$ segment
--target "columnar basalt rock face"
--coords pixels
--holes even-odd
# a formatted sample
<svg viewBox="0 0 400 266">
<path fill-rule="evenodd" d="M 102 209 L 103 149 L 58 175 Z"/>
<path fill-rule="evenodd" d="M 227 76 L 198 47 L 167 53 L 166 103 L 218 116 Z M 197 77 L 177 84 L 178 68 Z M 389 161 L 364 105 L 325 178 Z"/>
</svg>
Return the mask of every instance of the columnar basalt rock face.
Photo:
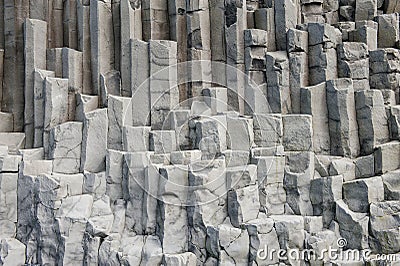
<svg viewBox="0 0 400 266">
<path fill-rule="evenodd" d="M 283 265 L 302 265 L 300 260 L 279 257 L 278 249 L 321 253 L 324 249 L 337 248 L 344 237 L 348 248 L 395 255 L 400 254 L 400 51 L 400 0 L 45 0 L 0 0 L 0 265 Z M 309 265 L 360 265 L 366 262 L 334 260 L 324 253 Z"/>
</svg>

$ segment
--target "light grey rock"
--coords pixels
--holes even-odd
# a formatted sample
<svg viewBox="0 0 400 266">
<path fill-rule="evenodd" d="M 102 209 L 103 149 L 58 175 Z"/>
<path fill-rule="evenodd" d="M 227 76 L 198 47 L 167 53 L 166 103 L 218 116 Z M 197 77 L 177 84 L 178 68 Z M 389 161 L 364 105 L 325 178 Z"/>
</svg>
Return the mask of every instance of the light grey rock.
<svg viewBox="0 0 400 266">
<path fill-rule="evenodd" d="M 301 108 L 300 107 L 301 113 L 307 114 L 312 116 L 313 144 L 314 152 L 318 154 L 330 154 L 330 142 L 329 121 L 328 106 L 326 103 L 327 100 L 326 95 L 326 87 L 325 83 L 318 84 L 320 85 L 301 88 L 300 98 Z"/>
<path fill-rule="evenodd" d="M 216 227 L 218 228 L 217 242 L 219 239 L 219 245 L 221 249 L 219 258 L 221 263 L 227 264 L 230 263 L 235 262 L 239 264 L 245 264 L 248 262 L 249 248 L 249 236 L 247 230 L 243 230 L 229 226 L 231 225 L 223 224 Z"/>
<path fill-rule="evenodd" d="M 25 245 L 21 243 L 21 242 L 14 238 L 5 238 L 1 240 L 0 248 L 1 252 L 0 263 L 3 265 L 21 265 L 25 264 Z"/>
<path fill-rule="evenodd" d="M 255 113 L 253 117 L 254 139 L 255 145 L 262 147 L 274 147 L 278 145 L 282 144 L 283 128 L 281 115 L 277 114 L 259 114 Z"/>
<path fill-rule="evenodd" d="M 63 123 L 68 120 L 68 101 L 65 99 L 68 99 L 68 80 L 56 78 L 46 77 L 45 81 L 44 90 L 45 98 L 44 105 L 45 103 L 44 112 L 44 128 L 43 143 L 47 143 L 49 140 L 49 132 L 53 127 Z M 49 153 L 48 152 L 47 145 L 44 145 L 45 149 L 45 154 Z"/>
<path fill-rule="evenodd" d="M 132 112 L 133 106 L 130 98 L 124 97 L 110 96 L 108 99 L 108 137 L 107 148 L 113 149 L 122 150 L 122 132 L 123 126 L 130 126 L 133 125 L 129 122 L 132 116 Z"/>
<path fill-rule="evenodd" d="M 80 168 L 81 157 L 82 137 L 82 122 L 68 122 L 57 126 L 51 129 L 49 139 L 49 151 L 48 158 L 53 160 L 53 171 L 60 173 L 64 173 L 69 174 L 78 173 Z"/>
<path fill-rule="evenodd" d="M 175 131 L 171 130 L 152 130 L 154 131 L 150 131 L 149 138 L 149 146 L 150 150 L 155 152 L 156 154 L 159 153 L 163 154 L 164 153 L 169 153 L 173 151 L 176 151 L 177 148 L 176 141 Z"/>
<path fill-rule="evenodd" d="M 149 48 L 149 43 L 136 39 L 132 39 L 130 43 L 131 49 L 130 55 L 132 63 L 130 76 L 131 78 L 131 82 L 130 86 L 132 97 L 131 101 L 133 106 L 141 106 L 135 110 L 132 115 L 133 117 L 133 125 L 138 126 L 146 126 L 150 125 L 150 112 L 151 108 L 150 87 L 150 79 L 149 81 L 150 73 Z"/>
<path fill-rule="evenodd" d="M 202 158 L 207 159 L 211 159 L 223 151 L 227 149 L 227 127 L 226 116 L 215 116 L 212 118 L 203 118 L 193 121 L 193 127 L 189 124 L 191 131 L 190 136 L 196 148 L 200 149 L 202 152 Z"/>
<path fill-rule="evenodd" d="M 53 170 L 53 161 L 49 160 L 28 160 L 24 159 L 20 166 L 20 172 L 24 174 L 25 175 L 31 175 L 33 176 L 43 174 L 51 174 Z"/>
<path fill-rule="evenodd" d="M 282 115 L 283 127 L 283 145 L 286 151 L 313 151 L 313 139 L 312 120 L 312 116 L 308 115 Z"/>
<path fill-rule="evenodd" d="M 5 133 L 6 132 L 0 132 L 0 146 L 4 147 L 5 145 L 8 149 L 8 152 L 16 154 L 20 149 L 24 148 L 25 144 L 25 135 L 24 133 L 12 132 L 14 133 L 9 132 Z"/>
<path fill-rule="evenodd" d="M 255 183 L 254 185 L 250 185 L 243 188 L 234 189 L 228 192 L 228 212 L 232 225 L 239 228 L 241 224 L 257 218 L 260 207 L 259 196 L 258 191 L 258 187 Z"/>
<path fill-rule="evenodd" d="M 254 144 L 253 120 L 247 118 L 239 117 L 235 117 L 227 115 L 226 119 L 227 123 L 227 148 L 233 150 L 249 150 Z"/>
<path fill-rule="evenodd" d="M 18 208 L 17 193 L 17 180 L 18 182 L 17 174 L 13 173 L 0 173 L 0 193 L 2 200 L 0 206 L 1 211 L 0 212 L 0 220 L 9 221 L 15 223 L 17 222 L 17 212 Z"/>
<path fill-rule="evenodd" d="M 259 190 L 259 197 L 261 206 L 267 214 L 284 214 L 284 205 L 286 202 L 286 194 L 283 183 L 284 182 L 285 164 L 285 157 L 281 156 L 274 156 L 264 157 L 265 156 L 257 158 L 257 175 Z"/>
<path fill-rule="evenodd" d="M 107 107 L 108 105 L 108 99 L 109 95 L 120 96 L 121 94 L 121 81 L 120 72 L 119 72 L 115 70 L 112 70 L 100 75 L 100 93 L 99 100 L 100 102 L 102 107 Z"/>
<path fill-rule="evenodd" d="M 83 190 L 82 188 L 83 193 L 88 194 L 92 194 L 93 198 L 97 200 L 103 197 L 106 193 L 107 184 L 106 176 L 105 172 L 94 174 L 96 173 L 88 173 L 88 172 L 84 174 Z"/>
<path fill-rule="evenodd" d="M 244 41 L 245 47 L 250 47 L 254 46 L 267 47 L 268 43 L 268 32 L 264 30 L 258 29 L 247 29 L 245 30 L 244 31 Z"/>
<path fill-rule="evenodd" d="M 375 173 L 378 174 L 385 173 L 399 168 L 400 145 L 400 143 L 396 141 L 394 141 L 383 144 L 377 146 L 374 152 L 375 162 Z"/>
<path fill-rule="evenodd" d="M 283 184 L 286 191 L 286 201 L 291 210 L 297 215 L 312 215 L 313 210 L 310 198 L 310 188 L 314 173 L 314 154 L 311 152 L 286 152 L 286 161 L 284 181 Z M 286 214 L 288 212 L 285 210 Z"/>
<path fill-rule="evenodd" d="M 397 253 L 400 249 L 400 240 L 398 234 L 398 227 L 399 205 L 397 201 L 388 201 L 386 202 L 372 203 L 370 207 L 370 228 L 373 239 L 371 247 L 372 246 L 375 252 L 382 252 L 390 254 L 393 253 Z"/>
<path fill-rule="evenodd" d="M 46 69 L 46 53 L 47 23 L 43 21 L 31 19 L 26 19 L 24 25 L 24 38 L 26 41 L 24 47 L 25 71 L 25 83 L 24 100 L 25 104 L 24 115 L 24 129 L 26 136 L 26 145 L 28 148 L 33 147 L 34 139 L 34 81 L 35 77 L 34 72 L 36 68 L 41 69 Z"/>
<path fill-rule="evenodd" d="M 308 86 L 309 73 L 308 62 L 308 56 L 306 52 L 290 52 L 289 55 L 290 80 L 290 89 L 292 112 L 295 113 L 301 113 L 301 88 Z"/>
<path fill-rule="evenodd" d="M 90 37 L 92 78 L 93 88 L 93 92 L 98 95 L 100 90 L 100 75 L 105 73 L 112 69 L 114 65 L 114 35 L 112 23 L 112 17 L 111 0 L 101 1 L 90 0 Z"/>
<path fill-rule="evenodd" d="M 228 103 L 227 89 L 222 87 L 210 87 L 212 88 L 207 88 L 202 91 L 202 94 L 204 98 L 204 100 L 211 109 L 211 114 L 216 115 L 225 112 L 228 110 L 227 101 Z"/>
<path fill-rule="evenodd" d="M 292 28 L 287 31 L 287 39 L 288 51 L 289 53 L 296 52 L 308 52 L 308 33 L 307 31 L 303 31 Z"/>
<path fill-rule="evenodd" d="M 289 84 L 289 78 L 290 74 L 289 69 L 289 61 L 287 56 L 286 51 L 280 51 L 278 52 L 268 52 L 266 58 L 266 66 L 267 88 L 267 96 L 268 102 L 273 113 L 280 113 L 285 114 L 291 112 L 291 104 Z"/>
<path fill-rule="evenodd" d="M 304 219 L 302 216 L 290 215 L 280 215 L 278 216 L 274 215 L 270 217 L 274 220 L 276 233 L 277 233 L 280 246 L 281 249 L 296 248 L 303 249 L 304 243 L 305 234 L 304 227 Z"/>
<path fill-rule="evenodd" d="M 356 21 L 365 20 L 372 20 L 377 14 L 377 0 L 369 0 L 363 1 L 357 0 L 356 3 L 355 15 L 355 19 Z"/>
<path fill-rule="evenodd" d="M 19 166 L 22 160 L 22 156 L 18 155 L 7 155 L 3 157 L 0 157 L 0 172 L 18 172 L 19 168 Z"/>
<path fill-rule="evenodd" d="M 396 171 L 390 172 L 387 173 L 382 175 L 383 187 L 384 185 L 385 200 L 398 200 L 400 197 L 398 180 L 399 172 L 397 169 Z"/>
<path fill-rule="evenodd" d="M 108 149 L 106 157 L 106 178 L 107 182 L 106 187 L 106 193 L 110 198 L 112 203 L 113 202 L 118 199 L 123 199 L 122 184 L 123 169 L 124 159 L 124 152 Z"/>
<path fill-rule="evenodd" d="M 394 14 L 387 14 L 381 15 L 376 17 L 376 21 L 378 24 L 378 47 L 380 48 L 384 48 L 395 47 L 397 42 L 399 41 L 400 35 L 400 29 L 399 22 L 400 18 L 398 14 L 396 13 L 392 13 Z"/>
<path fill-rule="evenodd" d="M 105 197 L 99 199 L 93 202 L 92 212 L 87 224 L 86 231 L 93 236 L 97 236 L 102 237 L 109 235 L 112 229 L 114 218 L 110 205 L 109 197 L 105 196 Z"/>
<path fill-rule="evenodd" d="M 189 125 L 190 111 L 188 110 L 172 110 L 169 114 L 169 118 L 171 125 L 170 124 L 170 129 L 174 129 L 177 140 L 177 147 L 182 150 L 187 149 L 193 148 L 191 141 L 190 143 L 189 129 Z"/>
<path fill-rule="evenodd" d="M 167 166 L 159 169 L 161 176 L 159 184 L 158 196 L 161 200 L 158 205 L 158 212 L 162 214 L 157 216 L 157 224 L 158 226 L 157 231 L 160 237 L 162 243 L 163 251 L 166 253 L 178 253 L 187 251 L 188 239 L 188 230 L 187 211 L 185 205 L 187 201 L 188 172 L 187 169 L 182 169 L 178 166 Z M 170 243 L 174 243 L 174 245 L 170 245 Z"/>
<path fill-rule="evenodd" d="M 355 179 L 356 165 L 355 167 L 354 161 L 348 158 L 342 158 L 340 159 L 333 159 L 329 167 L 329 175 L 342 175 L 345 182 L 346 181 L 350 181 Z"/>
<path fill-rule="evenodd" d="M 39 147 L 43 146 L 43 135 L 44 127 L 45 105 L 45 84 L 44 82 L 46 77 L 55 77 L 55 73 L 50 71 L 35 69 L 34 76 L 34 100 L 33 104 L 34 110 L 33 109 L 34 115 L 34 140 L 33 147 Z"/>
<path fill-rule="evenodd" d="M 150 163 L 150 157 L 149 153 L 145 152 L 134 152 L 130 153 L 124 153 L 124 160 L 122 180 L 122 186 L 123 198 L 127 201 L 126 214 L 126 227 L 138 234 L 140 234 L 144 231 L 143 224 L 143 203 L 145 195 L 144 193 L 145 185 L 145 172 L 146 168 Z"/>
<path fill-rule="evenodd" d="M 275 26 L 276 42 L 277 50 L 286 50 L 287 45 L 286 34 L 287 30 L 291 28 L 295 28 L 295 27 L 299 22 L 300 18 L 299 17 L 299 6 L 296 1 L 288 0 L 278 0 L 280 1 L 275 1 L 274 5 L 275 11 Z"/>
<path fill-rule="evenodd" d="M 151 127 L 138 127 L 124 126 L 122 132 L 122 142 L 124 150 L 125 151 L 129 152 L 148 151 L 149 149 L 149 140 Z"/>
<path fill-rule="evenodd" d="M 250 159 L 250 152 L 246 151 L 237 151 L 227 150 L 223 152 L 223 154 L 225 157 L 226 166 L 229 167 L 233 167 L 246 165 L 249 163 Z"/>
<path fill-rule="evenodd" d="M 187 253 L 175 254 L 165 254 L 163 257 L 163 259 L 164 265 L 168 265 L 173 266 L 171 265 L 184 266 L 195 266 L 196 264 L 196 255 L 190 252 L 185 252 Z"/>
<path fill-rule="evenodd" d="M 87 171 L 97 173 L 105 170 L 105 160 L 107 149 L 108 127 L 108 122 L 107 109 L 99 109 L 97 110 L 86 113 L 83 124 L 82 143 L 81 166 L 80 165 L 81 171 Z"/>
<path fill-rule="evenodd" d="M 97 109 L 99 105 L 99 98 L 98 96 L 86 95 L 80 93 L 76 93 L 76 104 L 75 113 L 76 111 L 75 118 L 76 120 L 82 122 L 84 121 L 84 117 L 86 113 L 93 111 Z"/>
</svg>

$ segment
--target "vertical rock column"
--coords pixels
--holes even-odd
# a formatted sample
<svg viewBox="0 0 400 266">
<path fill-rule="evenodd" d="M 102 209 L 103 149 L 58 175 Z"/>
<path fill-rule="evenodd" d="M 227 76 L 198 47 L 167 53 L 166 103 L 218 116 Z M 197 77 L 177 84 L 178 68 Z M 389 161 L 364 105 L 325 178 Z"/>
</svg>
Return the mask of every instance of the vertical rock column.
<svg viewBox="0 0 400 266">
<path fill-rule="evenodd" d="M 77 49 L 78 47 L 78 41 L 77 20 L 77 0 L 71 0 L 67 1 L 63 1 L 63 22 L 64 40 L 63 38 L 64 43 L 63 47 L 68 47 L 72 49 Z"/>
<path fill-rule="evenodd" d="M 75 119 L 76 97 L 76 93 L 82 93 L 83 74 L 83 70 L 82 68 L 83 64 L 82 59 L 82 52 L 67 48 L 62 48 L 62 77 L 68 80 L 68 120 L 72 121 Z"/>
<path fill-rule="evenodd" d="M 371 89 L 388 90 L 393 90 L 396 96 L 396 102 L 399 102 L 399 94 L 400 74 L 400 70 L 397 66 L 400 61 L 400 54 L 398 50 L 393 48 L 384 48 L 386 49 L 381 49 L 370 51 L 370 60 L 369 58 L 370 66 L 370 76 L 369 81 Z"/>
<path fill-rule="evenodd" d="M 150 89 L 151 111 L 151 125 L 153 130 L 162 129 L 170 111 L 175 108 L 179 103 L 179 93 L 177 85 L 177 70 L 176 66 L 177 60 L 176 56 L 177 52 L 177 47 L 176 42 L 168 41 L 155 41 L 151 40 L 150 43 Z"/>
<path fill-rule="evenodd" d="M 310 85 L 316 85 L 327 80 L 337 78 L 337 59 L 336 48 L 337 44 L 341 42 L 341 34 L 339 38 L 340 33 L 336 31 L 334 27 L 328 24 L 314 23 L 308 23 L 308 31 L 309 35 L 308 39 L 309 45 L 308 53 L 309 63 L 309 81 Z"/>
<path fill-rule="evenodd" d="M 209 62 L 211 59 L 211 43 L 210 28 L 209 9 L 209 5 L 207 1 L 189 1 L 187 4 L 187 29 L 188 51 L 188 74 L 189 97 L 199 97 L 203 88 L 204 88 L 211 83 L 211 74 L 210 69 L 211 65 Z M 204 62 L 197 62 L 200 60 L 204 60 Z M 196 61 L 195 63 L 191 63 L 190 61 Z"/>
<path fill-rule="evenodd" d="M 68 97 L 68 80 L 64 79 L 47 77 L 45 80 L 44 91 L 45 96 L 44 119 L 44 131 L 43 140 L 45 153 L 47 156 L 49 149 L 49 135 L 52 128 L 67 121 L 68 119 L 68 103 L 66 100 Z"/>
<path fill-rule="evenodd" d="M 140 3 L 136 3 L 129 0 L 122 0 L 120 4 L 120 17 L 121 21 L 120 38 L 121 43 L 120 49 L 121 53 L 120 58 L 120 67 L 122 87 L 122 96 L 132 96 L 132 84 L 131 80 L 136 77 L 132 77 L 131 68 L 136 67 L 135 62 L 132 62 L 131 51 L 131 39 L 142 39 L 142 25 Z"/>
<path fill-rule="evenodd" d="M 226 73 L 228 92 L 228 106 L 237 111 L 243 112 L 244 107 L 243 103 L 244 93 L 244 61 L 244 44 L 243 31 L 247 26 L 246 1 L 225 0 L 225 31 L 226 53 L 226 58 L 227 68 Z"/>
<path fill-rule="evenodd" d="M 265 69 L 266 67 L 266 57 L 268 41 L 268 34 L 265 30 L 252 29 L 244 30 L 245 52 L 245 72 L 246 76 L 245 99 L 245 114 L 261 113 L 265 113 L 269 111 L 269 107 L 267 101 L 267 85 Z"/>
<path fill-rule="evenodd" d="M 300 113 L 300 89 L 304 87 L 308 86 L 309 71 L 308 66 L 308 32 L 294 29 L 289 29 L 287 35 L 287 49 L 289 57 L 289 68 L 290 70 L 289 77 L 292 113 Z"/>
<path fill-rule="evenodd" d="M 342 44 L 338 45 L 338 74 L 340 78 L 353 78 L 353 86 L 355 91 L 364 90 L 369 89 L 369 69 L 368 48 L 366 44 L 362 43 L 345 42 Z"/>
<path fill-rule="evenodd" d="M 287 49 L 287 43 L 286 34 L 288 29 L 292 28 L 296 28 L 296 24 L 300 24 L 299 17 L 300 12 L 299 7 L 300 7 L 299 0 L 278 0 L 274 2 L 275 14 L 275 25 L 276 43 L 276 47 L 278 51 L 282 51 Z"/>
<path fill-rule="evenodd" d="M 77 0 L 77 20 L 78 42 L 78 50 L 82 52 L 82 89 L 83 93 L 88 94 L 93 94 L 92 87 L 91 49 L 90 28 L 90 10 L 89 1 L 81 0 Z"/>
<path fill-rule="evenodd" d="M 266 56 L 266 65 L 267 87 L 267 96 L 268 102 L 273 113 L 279 113 L 286 114 L 291 113 L 292 106 L 291 102 L 289 82 L 289 61 L 287 56 L 286 51 L 279 51 L 277 52 L 268 52 Z"/>
<path fill-rule="evenodd" d="M 334 155 L 354 157 L 358 156 L 360 152 L 360 145 L 358 135 L 358 129 L 355 104 L 353 87 L 351 79 L 337 79 L 335 80 L 331 80 L 327 82 L 327 92 L 326 96 L 329 116 L 329 124 L 331 147 L 331 154 Z M 341 132 L 341 134 L 337 134 L 337 132 Z"/>
<path fill-rule="evenodd" d="M 377 145 L 385 143 L 389 141 L 388 122 L 382 92 L 378 90 L 366 90 L 362 91 L 356 92 L 355 97 L 357 116 L 357 120 L 359 128 L 359 136 L 361 148 L 361 152 L 364 156 L 372 153 Z"/>
<path fill-rule="evenodd" d="M 133 121 L 133 126 L 145 126 L 150 125 L 150 112 L 151 108 L 150 91 L 150 72 L 149 49 L 149 44 L 150 43 L 135 39 L 130 42 L 131 53 L 130 51 L 131 61 L 131 66 L 130 71 L 132 95 L 131 102 L 132 106 L 138 107 L 140 108 L 134 108 L 134 111 L 132 115 Z"/>
<path fill-rule="evenodd" d="M 301 1 L 301 21 L 304 23 L 318 22 L 322 22 L 326 20 L 324 19 L 323 15 L 324 13 L 323 10 L 323 0 L 313 0 L 309 1 Z"/>
<path fill-rule="evenodd" d="M 187 251 L 188 247 L 188 231 L 187 212 L 186 208 L 188 193 L 188 169 L 183 166 L 175 165 L 173 166 L 166 166 L 160 169 L 160 180 L 158 194 L 159 199 L 157 221 L 158 226 L 157 231 L 163 246 L 163 251 L 166 253 L 179 253 Z M 175 243 L 172 246 L 171 243 Z"/>
<path fill-rule="evenodd" d="M 64 37 L 63 24 L 63 0 L 51 0 L 53 1 L 49 1 L 49 28 L 48 32 L 49 36 L 49 40 L 48 47 L 51 48 L 63 47 L 64 41 L 63 42 Z"/>
<path fill-rule="evenodd" d="M 313 125 L 312 127 L 313 131 L 314 153 L 318 154 L 330 154 L 330 139 L 328 109 L 327 103 L 326 88 L 326 83 L 321 83 L 321 84 L 313 86 L 301 88 L 300 103 L 301 101 L 301 113 L 306 114 L 312 115 L 313 119 L 312 118 Z"/>
<path fill-rule="evenodd" d="M 217 86 L 224 86 L 226 83 L 226 77 L 225 68 L 223 65 L 226 61 L 226 52 L 225 33 L 225 29 L 224 0 L 209 0 L 210 16 L 210 25 L 211 47 L 211 57 L 212 61 L 217 63 L 212 65 L 212 79 L 214 84 L 217 84 Z"/>
<path fill-rule="evenodd" d="M 92 75 L 93 93 L 99 96 L 100 86 L 100 75 L 106 73 L 114 68 L 114 38 L 111 4 L 111 0 L 100 1 L 94 0 L 90 0 L 90 31 L 91 39 L 92 71 Z"/>
<path fill-rule="evenodd" d="M 274 3 L 275 2 L 271 1 L 270 6 L 264 8 L 260 8 L 254 11 L 255 24 L 255 28 L 264 30 L 268 32 L 268 40 L 267 49 L 271 52 L 276 51 L 276 42 L 275 21 L 275 16 Z"/>
<path fill-rule="evenodd" d="M 25 94 L 24 92 L 25 99 L 24 122 L 24 128 L 26 139 L 25 147 L 29 148 L 33 147 L 34 139 L 34 74 L 35 68 L 44 69 L 46 68 L 46 53 L 47 31 L 47 23 L 44 21 L 28 19 L 25 22 L 24 38 L 25 40 L 24 50 L 25 58 Z"/>
<path fill-rule="evenodd" d="M 13 113 L 14 117 L 14 131 L 22 131 L 24 127 L 24 51 L 23 26 L 24 18 L 28 17 L 29 13 L 29 1 L 24 1 L 4 0 L 4 32 L 8 32 L 5 36 L 4 59 L 4 65 L 9 66 L 4 69 L 3 91 L 2 106 L 2 111 Z"/>
<path fill-rule="evenodd" d="M 170 35 L 169 31 L 168 10 L 168 0 L 142 0 L 142 24 L 143 38 L 145 41 L 154 40 L 168 40 Z"/>
<path fill-rule="evenodd" d="M 43 140 L 44 128 L 45 104 L 45 81 L 46 77 L 54 78 L 55 76 L 54 72 L 44 70 L 36 69 L 34 73 L 34 102 L 33 106 L 34 110 L 34 140 L 33 147 L 38 148 L 44 146 Z"/>
<path fill-rule="evenodd" d="M 177 53 L 178 69 L 178 82 L 180 102 L 184 101 L 188 98 L 187 83 L 186 85 L 187 75 L 187 71 L 186 64 L 179 64 L 187 61 L 188 56 L 187 51 L 187 24 L 186 5 L 186 1 L 182 0 L 173 0 L 168 2 L 169 21 L 170 31 L 170 40 L 177 42 L 177 47 L 178 55 Z M 207 19 L 210 21 L 210 17 Z"/>
</svg>

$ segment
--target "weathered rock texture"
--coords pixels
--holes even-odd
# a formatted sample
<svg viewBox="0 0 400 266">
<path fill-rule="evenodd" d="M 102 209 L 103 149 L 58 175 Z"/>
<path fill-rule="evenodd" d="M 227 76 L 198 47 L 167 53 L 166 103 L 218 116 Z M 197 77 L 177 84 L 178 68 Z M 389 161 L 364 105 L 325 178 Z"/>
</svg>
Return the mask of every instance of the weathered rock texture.
<svg viewBox="0 0 400 266">
<path fill-rule="evenodd" d="M 330 247 L 335 248 L 340 237 L 347 240 L 347 249 L 370 249 L 371 253 L 400 254 L 400 15 L 400 0 L 59 0 L 0 0 L 0 265 L 276 265 L 365 265 L 359 261 L 332 261 L 326 256 L 315 261 L 282 260 L 275 254 L 260 258 L 259 249 L 312 249 L 317 252 Z"/>
</svg>

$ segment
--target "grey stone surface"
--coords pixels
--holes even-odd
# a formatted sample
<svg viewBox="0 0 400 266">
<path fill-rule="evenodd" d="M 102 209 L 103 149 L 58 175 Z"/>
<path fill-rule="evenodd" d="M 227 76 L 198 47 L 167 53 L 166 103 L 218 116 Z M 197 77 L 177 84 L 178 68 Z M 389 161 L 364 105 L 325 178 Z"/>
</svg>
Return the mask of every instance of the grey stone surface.
<svg viewBox="0 0 400 266">
<path fill-rule="evenodd" d="M 317 261 L 279 259 L 276 253 L 264 259 L 261 252 L 282 249 L 320 253 L 325 249 L 338 248 L 337 239 L 346 238 L 346 249 L 369 250 L 375 254 L 399 254 L 400 144 L 400 48 L 399 0 L 141 0 L 32 0 L 22 1 L 0 0 L 0 265 L 338 265 L 379 265 L 383 263 L 348 260 L 331 260 L 327 254 Z"/>
</svg>

